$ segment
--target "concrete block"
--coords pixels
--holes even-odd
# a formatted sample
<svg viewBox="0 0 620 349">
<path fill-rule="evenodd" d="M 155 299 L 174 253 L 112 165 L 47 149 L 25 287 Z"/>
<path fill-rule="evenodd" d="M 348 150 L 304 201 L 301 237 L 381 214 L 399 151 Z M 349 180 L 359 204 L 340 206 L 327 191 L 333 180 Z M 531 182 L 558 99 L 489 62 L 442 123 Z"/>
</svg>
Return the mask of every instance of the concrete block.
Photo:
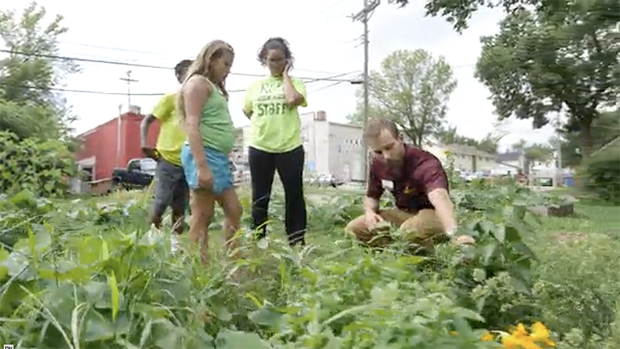
<svg viewBox="0 0 620 349">
<path fill-rule="evenodd" d="M 565 217 L 570 216 L 574 214 L 574 204 L 571 202 L 565 202 L 563 203 L 546 206 L 536 206 L 528 207 L 528 210 L 534 213 L 542 216 L 557 217 Z"/>
</svg>

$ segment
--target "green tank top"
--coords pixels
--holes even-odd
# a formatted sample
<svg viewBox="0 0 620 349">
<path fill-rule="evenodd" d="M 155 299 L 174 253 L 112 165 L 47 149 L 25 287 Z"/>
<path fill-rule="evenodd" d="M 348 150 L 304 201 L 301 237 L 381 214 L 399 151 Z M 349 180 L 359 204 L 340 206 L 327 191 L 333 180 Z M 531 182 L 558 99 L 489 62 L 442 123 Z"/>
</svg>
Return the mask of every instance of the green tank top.
<svg viewBox="0 0 620 349">
<path fill-rule="evenodd" d="M 228 102 L 226 98 L 223 94 L 220 88 L 207 79 L 211 86 L 212 90 L 202 109 L 202 115 L 199 128 L 204 146 L 221 152 L 227 154 L 232 150 L 234 141 L 234 127 L 228 106 Z"/>
</svg>

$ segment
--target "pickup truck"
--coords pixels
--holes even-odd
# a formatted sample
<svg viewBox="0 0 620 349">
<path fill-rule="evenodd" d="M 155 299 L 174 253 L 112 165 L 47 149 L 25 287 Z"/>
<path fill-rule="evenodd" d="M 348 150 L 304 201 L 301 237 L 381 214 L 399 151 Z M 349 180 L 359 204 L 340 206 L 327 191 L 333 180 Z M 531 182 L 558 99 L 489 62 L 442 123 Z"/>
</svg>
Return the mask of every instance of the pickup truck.
<svg viewBox="0 0 620 349">
<path fill-rule="evenodd" d="M 150 185 L 154 178 L 157 162 L 150 158 L 137 158 L 129 161 L 126 168 L 114 168 L 112 174 L 112 189 L 139 189 L 147 187 Z"/>
<path fill-rule="evenodd" d="M 157 161 L 151 158 L 136 158 L 129 161 L 126 168 L 114 168 L 111 177 L 105 179 L 89 182 L 90 186 L 90 192 L 94 194 L 105 194 L 118 189 L 140 189 L 148 187 L 152 182 L 154 178 L 157 165 Z M 238 186 L 244 182 L 243 171 L 232 162 L 229 162 L 230 169 L 233 175 L 233 185 Z"/>
</svg>

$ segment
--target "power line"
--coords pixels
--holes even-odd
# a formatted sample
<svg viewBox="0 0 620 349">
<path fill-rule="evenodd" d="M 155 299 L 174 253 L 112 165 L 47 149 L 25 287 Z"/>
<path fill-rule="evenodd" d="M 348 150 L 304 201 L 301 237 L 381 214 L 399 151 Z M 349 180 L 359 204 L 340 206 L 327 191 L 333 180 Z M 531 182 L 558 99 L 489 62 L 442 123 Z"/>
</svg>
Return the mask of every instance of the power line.
<svg viewBox="0 0 620 349">
<path fill-rule="evenodd" d="M 59 43 L 67 45 L 72 45 L 82 47 L 92 48 L 104 50 L 109 51 L 114 51 L 130 53 L 136 53 L 141 54 L 168 58 L 172 57 L 161 52 L 143 51 L 117 47 L 105 46 L 94 45 L 83 43 L 78 43 L 72 42 L 60 41 Z M 337 74 L 336 72 L 330 71 L 297 68 L 296 66 L 295 70 L 303 72 L 321 74 Z M 88 57 L 92 57 L 100 59 L 109 59 L 109 56 L 96 55 L 90 54 L 79 53 L 79 55 L 85 55 L 87 59 Z M 341 42 L 343 44 L 349 43 L 359 39 L 355 39 Z"/>
<path fill-rule="evenodd" d="M 0 52 L 5 53 L 29 57 L 44 58 L 55 60 L 65 60 L 78 62 L 91 63 L 105 64 L 131 67 L 155 69 L 172 70 L 175 68 L 170 67 L 146 64 L 134 63 L 97 59 L 92 59 L 77 57 L 43 54 L 32 53 L 2 49 L 0 49 Z M 298 79 L 316 81 L 328 81 L 355 82 L 355 80 L 345 79 L 313 77 L 297 77 Z M 263 77 L 263 74 L 241 73 L 237 73 L 231 72 L 230 75 L 250 77 Z M 342 75 L 348 75 L 347 73 Z"/>
<path fill-rule="evenodd" d="M 316 89 L 311 91 L 308 92 L 310 93 L 314 93 L 333 87 L 341 84 L 344 82 L 335 82 L 330 84 Z"/>
<path fill-rule="evenodd" d="M 29 89 L 33 90 L 50 91 L 70 93 L 98 94 L 102 95 L 125 96 L 127 95 L 127 92 L 110 92 L 104 91 L 82 90 L 74 89 L 56 88 L 52 87 L 48 88 L 31 86 L 24 85 L 6 84 L 0 83 L 0 87 L 5 86 L 15 88 Z M 132 96 L 161 96 L 166 93 L 132 93 Z M 231 92 L 237 92 L 235 91 L 228 91 Z"/>
<path fill-rule="evenodd" d="M 101 95 L 122 96 L 127 96 L 127 92 L 113 92 L 101 91 L 87 90 L 71 89 L 51 87 L 48 88 L 44 87 L 31 86 L 14 84 L 9 84 L 0 82 L 0 87 L 4 86 L 14 88 L 29 89 L 33 90 L 48 91 L 71 93 L 97 94 Z M 167 94 L 163 92 L 151 93 L 135 93 L 131 92 L 131 96 L 162 96 Z M 232 93 L 238 93 L 245 92 L 247 89 L 233 89 L 231 90 L 227 90 L 227 92 Z M 352 74 L 357 72 L 351 72 L 349 73 L 344 73 L 335 75 L 330 78 L 334 78 Z M 306 84 L 314 83 L 322 80 L 314 80 L 306 82 Z M 346 81 L 338 81 L 335 83 L 331 85 L 343 84 Z M 324 87 L 310 92 L 315 92 L 323 89 L 328 87 Z"/>
</svg>

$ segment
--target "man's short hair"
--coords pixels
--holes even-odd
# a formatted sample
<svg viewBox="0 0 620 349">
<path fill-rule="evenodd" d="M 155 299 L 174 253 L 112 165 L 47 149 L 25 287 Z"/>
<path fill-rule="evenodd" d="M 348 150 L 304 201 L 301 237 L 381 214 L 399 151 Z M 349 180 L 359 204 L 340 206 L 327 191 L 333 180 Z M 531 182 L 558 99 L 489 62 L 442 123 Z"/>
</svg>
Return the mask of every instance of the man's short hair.
<svg viewBox="0 0 620 349">
<path fill-rule="evenodd" d="M 175 74 L 176 76 L 180 76 L 185 73 L 193 61 L 188 59 L 184 59 L 177 64 L 174 69 L 175 70 Z"/>
<path fill-rule="evenodd" d="M 380 118 L 378 119 L 370 119 L 368 122 L 364 131 L 363 137 L 366 139 L 375 139 L 380 135 L 383 130 L 386 130 L 390 132 L 394 138 L 399 138 L 399 131 L 395 123 L 392 120 Z"/>
</svg>

